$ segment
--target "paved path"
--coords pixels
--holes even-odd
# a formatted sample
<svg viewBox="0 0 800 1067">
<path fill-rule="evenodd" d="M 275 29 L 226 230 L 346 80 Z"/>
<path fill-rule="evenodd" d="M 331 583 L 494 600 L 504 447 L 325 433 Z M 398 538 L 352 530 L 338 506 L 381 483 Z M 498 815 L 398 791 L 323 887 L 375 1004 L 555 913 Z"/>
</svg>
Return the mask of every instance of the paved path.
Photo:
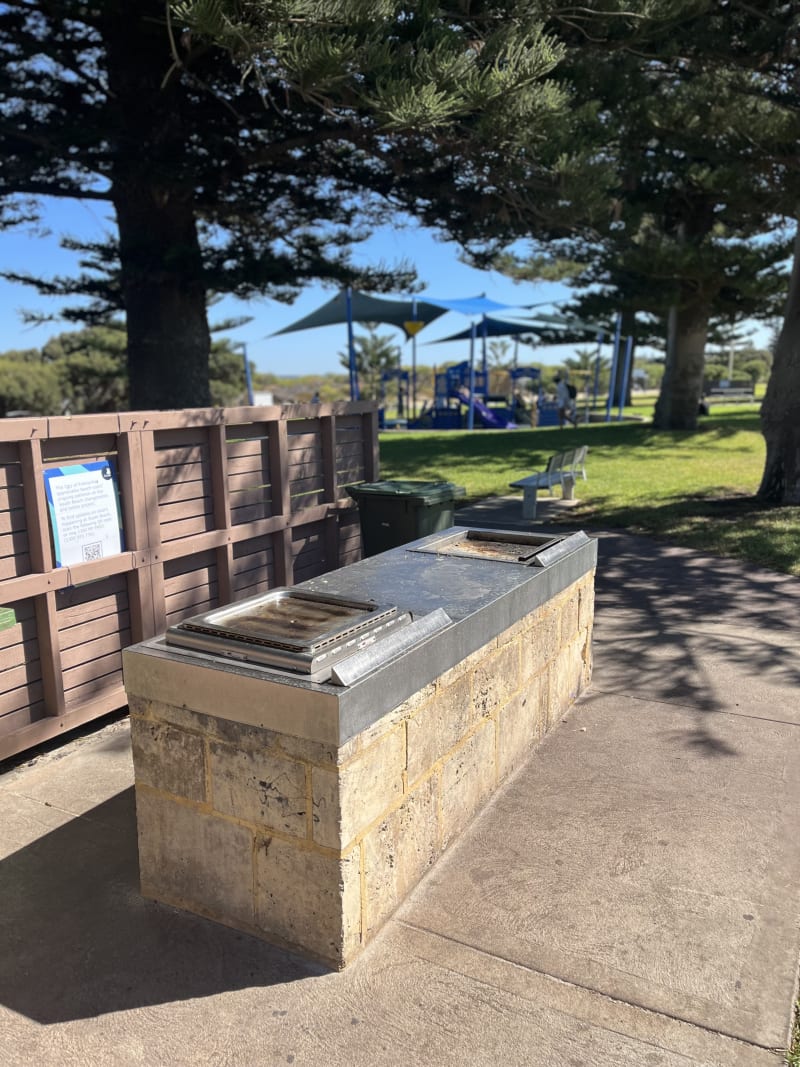
<svg viewBox="0 0 800 1067">
<path fill-rule="evenodd" d="M 302 1065 L 517 1065 L 528 1067 L 776 1067 L 788 1038 L 800 947 L 800 581 L 611 532 L 600 536 L 594 682 L 588 694 L 445 856 L 359 961 L 342 974 L 331 974 L 215 924 L 139 899 L 128 728 L 124 720 L 0 776 L 0 1061 L 5 1065 Z M 518 504 L 497 506 L 489 525 L 518 516 Z M 486 521 L 487 512 L 470 509 L 458 521 Z"/>
</svg>

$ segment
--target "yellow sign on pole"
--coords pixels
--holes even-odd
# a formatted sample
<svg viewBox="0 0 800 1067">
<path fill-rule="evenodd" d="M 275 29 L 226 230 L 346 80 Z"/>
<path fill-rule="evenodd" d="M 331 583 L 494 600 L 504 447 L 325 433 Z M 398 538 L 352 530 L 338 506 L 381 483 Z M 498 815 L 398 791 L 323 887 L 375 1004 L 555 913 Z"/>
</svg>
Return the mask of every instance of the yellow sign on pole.
<svg viewBox="0 0 800 1067">
<path fill-rule="evenodd" d="M 425 325 L 425 321 L 404 321 L 403 325 L 407 334 L 412 337 L 419 333 Z"/>
</svg>

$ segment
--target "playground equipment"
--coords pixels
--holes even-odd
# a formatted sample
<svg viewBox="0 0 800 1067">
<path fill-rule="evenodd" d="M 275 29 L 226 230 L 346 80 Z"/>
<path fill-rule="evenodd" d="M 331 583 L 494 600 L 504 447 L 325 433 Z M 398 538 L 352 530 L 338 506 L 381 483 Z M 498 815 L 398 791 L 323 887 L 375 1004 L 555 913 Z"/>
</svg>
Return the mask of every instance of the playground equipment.
<svg viewBox="0 0 800 1067">
<path fill-rule="evenodd" d="M 347 324 L 351 399 L 359 396 L 353 329 L 353 322 L 384 322 L 402 329 L 412 344 L 411 398 L 408 383 L 403 397 L 402 378 L 398 383 L 398 403 L 413 420 L 407 425 L 417 428 L 456 428 L 480 426 L 496 428 L 512 426 L 522 421 L 519 400 L 523 398 L 513 386 L 518 378 L 529 377 L 540 383 L 539 368 L 516 368 L 511 372 L 512 386 L 510 403 L 493 407 L 500 398 L 488 394 L 487 338 L 491 336 L 540 337 L 548 345 L 543 329 L 556 335 L 556 344 L 581 343 L 596 330 L 597 349 L 592 407 L 597 407 L 602 343 L 609 334 L 609 325 L 587 323 L 570 316 L 537 312 L 536 317 L 520 321 L 501 319 L 496 314 L 511 308 L 483 296 L 454 300 L 380 299 L 346 288 L 316 311 L 276 332 L 273 336 L 336 323 Z M 435 344 L 464 339 L 470 340 L 470 359 L 437 376 L 435 398 L 417 420 L 416 375 L 416 338 L 419 331 L 449 310 L 474 318 L 468 330 L 439 339 Z M 623 408 L 633 364 L 634 338 L 631 333 L 623 343 L 621 312 L 613 328 L 612 383 L 606 402 L 605 421 L 610 421 L 613 402 L 619 403 L 618 419 L 623 419 Z M 536 424 L 540 426 L 558 425 L 558 406 L 544 397 L 539 387 Z M 589 387 L 587 383 L 585 419 L 590 420 Z M 476 359 L 476 346 L 480 340 L 482 350 L 479 363 Z M 546 305 L 526 305 L 526 310 Z"/>
<path fill-rule="evenodd" d="M 535 390 L 538 395 L 541 371 L 534 367 L 518 367 L 509 371 L 510 385 L 510 403 L 505 396 L 493 396 L 489 391 L 489 373 L 483 369 L 471 368 L 469 360 L 449 367 L 435 376 L 435 392 L 433 404 L 424 408 L 419 419 L 409 422 L 409 428 L 460 429 L 468 425 L 470 410 L 474 424 L 491 429 L 515 428 L 521 423 L 530 422 L 532 406 L 525 404 L 517 384 L 524 380 L 536 383 Z M 539 395 L 539 404 L 544 399 Z M 557 423 L 557 414 L 552 424 Z"/>
<path fill-rule="evenodd" d="M 523 399 L 517 384 L 523 380 L 528 380 L 536 384 L 536 426 L 552 426 L 558 424 L 557 405 L 547 400 L 541 385 L 541 372 L 539 368 L 533 367 L 514 367 L 509 372 L 512 390 L 513 408 Z M 515 415 L 519 421 L 530 421 L 531 413 L 526 411 L 521 417 L 515 410 Z"/>
<path fill-rule="evenodd" d="M 435 393 L 433 406 L 423 410 L 419 419 L 408 425 L 412 428 L 459 429 L 464 427 L 464 408 L 468 416 L 471 408 L 474 421 L 475 416 L 483 428 L 514 428 L 513 413 L 507 405 L 492 407 L 487 389 L 488 372 L 471 368 L 468 360 L 447 368 L 435 376 Z"/>
<path fill-rule="evenodd" d="M 381 401 L 384 401 L 388 392 L 387 383 L 397 381 L 397 412 L 399 418 L 407 417 L 410 411 L 410 388 L 411 376 L 407 370 L 397 368 L 385 371 L 381 374 Z"/>
</svg>

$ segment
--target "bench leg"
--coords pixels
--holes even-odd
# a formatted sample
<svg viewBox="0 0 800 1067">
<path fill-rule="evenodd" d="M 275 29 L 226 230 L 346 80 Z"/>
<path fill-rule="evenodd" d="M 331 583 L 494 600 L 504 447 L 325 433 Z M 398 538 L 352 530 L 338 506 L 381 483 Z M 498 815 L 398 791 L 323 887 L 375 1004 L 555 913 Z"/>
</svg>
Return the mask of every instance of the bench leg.
<svg viewBox="0 0 800 1067">
<path fill-rule="evenodd" d="M 533 519 L 536 517 L 537 495 L 537 486 L 526 486 L 523 490 L 523 518 L 528 519 Z"/>
<path fill-rule="evenodd" d="M 571 500 L 575 499 L 574 493 L 575 479 L 572 474 L 565 474 L 562 479 L 562 499 L 567 500 Z"/>
</svg>

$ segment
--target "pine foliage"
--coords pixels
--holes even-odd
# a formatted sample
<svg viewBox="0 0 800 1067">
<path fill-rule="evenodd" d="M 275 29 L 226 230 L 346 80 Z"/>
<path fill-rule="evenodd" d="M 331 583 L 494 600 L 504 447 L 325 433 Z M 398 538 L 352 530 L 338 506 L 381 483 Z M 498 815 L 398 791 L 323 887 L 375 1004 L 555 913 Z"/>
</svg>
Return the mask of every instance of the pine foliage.
<svg viewBox="0 0 800 1067">
<path fill-rule="evenodd" d="M 122 309 L 127 313 L 133 402 L 158 406 L 208 402 L 207 363 L 210 342 L 205 313 L 207 295 L 230 292 L 245 299 L 262 293 L 286 301 L 311 279 L 368 288 L 398 289 L 412 282 L 404 266 L 357 270 L 349 259 L 352 246 L 397 211 L 407 212 L 459 239 L 500 243 L 534 204 L 542 206 L 558 184 L 559 117 L 563 115 L 567 94 L 550 76 L 564 49 L 543 29 L 540 4 L 525 0 L 397 3 L 389 0 L 188 0 L 165 5 L 161 0 L 61 0 L 11 0 L 0 8 L 0 227 L 32 216 L 40 196 L 75 197 L 112 204 L 119 232 L 85 251 L 75 277 L 30 279 L 47 294 L 85 297 L 70 315 L 96 323 Z M 536 190 L 517 179 L 535 171 Z M 158 350 L 172 354 L 166 365 Z"/>
</svg>

